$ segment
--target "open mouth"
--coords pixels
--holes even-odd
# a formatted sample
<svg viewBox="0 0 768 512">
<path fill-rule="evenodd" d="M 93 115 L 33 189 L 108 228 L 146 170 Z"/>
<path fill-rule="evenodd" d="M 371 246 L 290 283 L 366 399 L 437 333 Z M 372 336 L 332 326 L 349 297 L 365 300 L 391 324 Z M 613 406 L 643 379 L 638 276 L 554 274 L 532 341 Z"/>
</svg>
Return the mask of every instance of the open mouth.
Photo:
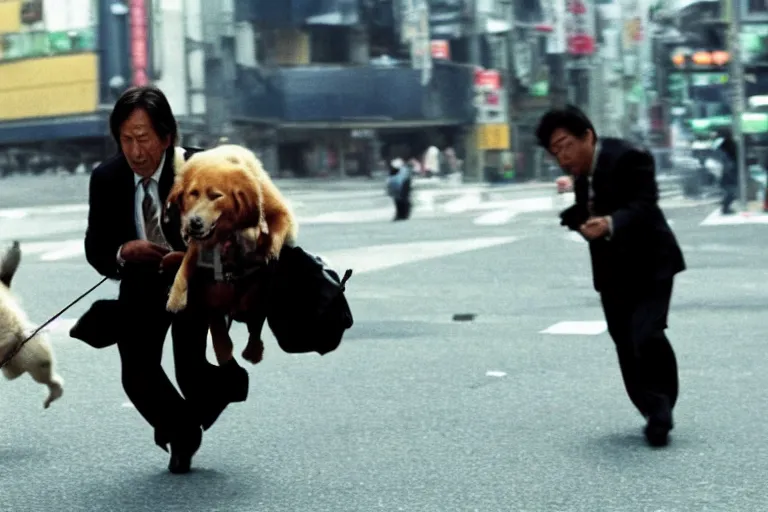
<svg viewBox="0 0 768 512">
<path fill-rule="evenodd" d="M 201 231 L 187 230 L 186 235 L 187 239 L 193 239 L 197 241 L 203 241 L 208 240 L 213 237 L 216 227 L 216 223 L 213 223 L 207 230 Z"/>
</svg>

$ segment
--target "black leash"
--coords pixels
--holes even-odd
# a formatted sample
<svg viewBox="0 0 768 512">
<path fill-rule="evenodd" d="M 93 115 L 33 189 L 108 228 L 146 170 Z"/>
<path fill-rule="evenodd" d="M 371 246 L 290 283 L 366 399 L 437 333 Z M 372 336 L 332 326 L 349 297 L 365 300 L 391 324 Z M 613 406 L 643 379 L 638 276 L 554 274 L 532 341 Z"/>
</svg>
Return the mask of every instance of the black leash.
<svg viewBox="0 0 768 512">
<path fill-rule="evenodd" d="M 61 310 L 41 325 L 23 340 L 15 346 L 15 348 L 0 361 L 0 369 L 4 367 L 8 362 L 16 356 L 23 346 L 45 328 L 76 304 L 109 279 L 105 277 L 96 284 L 71 302 Z"/>
</svg>

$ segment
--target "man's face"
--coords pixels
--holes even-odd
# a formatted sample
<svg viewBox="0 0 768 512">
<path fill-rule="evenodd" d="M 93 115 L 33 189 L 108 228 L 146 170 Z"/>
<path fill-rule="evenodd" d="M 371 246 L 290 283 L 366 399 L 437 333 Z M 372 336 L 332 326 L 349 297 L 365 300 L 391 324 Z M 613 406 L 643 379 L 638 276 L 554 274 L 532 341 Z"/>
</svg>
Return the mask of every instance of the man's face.
<svg viewBox="0 0 768 512">
<path fill-rule="evenodd" d="M 556 159 L 560 167 L 569 174 L 577 176 L 588 173 L 591 167 L 595 148 L 593 132 L 589 131 L 582 137 L 577 137 L 566 130 L 562 128 L 558 128 L 552 134 L 549 145 L 549 151 Z"/>
<path fill-rule="evenodd" d="M 123 124 L 120 129 L 120 141 L 123 152 L 133 172 L 143 177 L 150 177 L 155 173 L 170 142 L 167 137 L 162 140 L 155 131 L 151 123 L 149 116 L 145 110 L 137 108 Z"/>
</svg>

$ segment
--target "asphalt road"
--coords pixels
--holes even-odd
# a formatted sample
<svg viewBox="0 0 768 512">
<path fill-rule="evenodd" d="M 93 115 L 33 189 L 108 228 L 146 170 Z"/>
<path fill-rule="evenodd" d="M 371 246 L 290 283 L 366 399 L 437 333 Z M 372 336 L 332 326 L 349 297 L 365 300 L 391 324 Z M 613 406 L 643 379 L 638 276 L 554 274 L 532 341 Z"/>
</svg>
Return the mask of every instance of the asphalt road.
<svg viewBox="0 0 768 512">
<path fill-rule="evenodd" d="M 230 407 L 205 437 L 192 473 L 180 477 L 166 473 L 167 455 L 153 445 L 151 431 L 127 401 L 120 384 L 117 349 L 97 350 L 65 337 L 69 324 L 87 305 L 78 306 L 50 332 L 65 385 L 64 398 L 43 411 L 44 390 L 28 378 L 3 383 L 0 405 L 5 420 L 0 433 L 0 509 L 16 512 L 80 511 L 323 512 L 413 511 L 594 512 L 760 511 L 768 504 L 765 409 L 768 377 L 765 371 L 766 224 L 700 225 L 715 207 L 668 201 L 668 213 L 685 251 L 689 269 L 677 279 L 669 330 L 680 364 L 681 392 L 671 446 L 657 451 L 646 446 L 642 437 L 642 419 L 625 396 L 612 344 L 605 331 L 597 297 L 591 288 L 586 247 L 558 227 L 552 209 L 492 205 L 419 211 L 411 221 L 396 224 L 374 216 L 362 221 L 359 207 L 347 222 L 322 220 L 323 212 L 342 212 L 346 200 L 317 198 L 300 235 L 303 246 L 328 257 L 337 267 L 357 269 L 347 288 L 356 323 L 338 350 L 326 356 L 284 354 L 268 336 L 265 361 L 250 369 L 250 400 Z M 0 239 L 22 229 L 28 233 L 25 257 L 14 285 L 32 319 L 42 320 L 99 279 L 72 246 L 60 245 L 78 237 L 79 225 L 63 223 L 55 234 L 45 227 L 84 212 L 0 215 Z M 473 322 L 452 322 L 455 313 L 477 314 Z M 101 288 L 92 299 L 114 295 L 114 285 Z M 244 346 L 244 330 L 236 326 L 236 339 Z M 164 360 L 172 372 L 169 343 Z"/>
</svg>

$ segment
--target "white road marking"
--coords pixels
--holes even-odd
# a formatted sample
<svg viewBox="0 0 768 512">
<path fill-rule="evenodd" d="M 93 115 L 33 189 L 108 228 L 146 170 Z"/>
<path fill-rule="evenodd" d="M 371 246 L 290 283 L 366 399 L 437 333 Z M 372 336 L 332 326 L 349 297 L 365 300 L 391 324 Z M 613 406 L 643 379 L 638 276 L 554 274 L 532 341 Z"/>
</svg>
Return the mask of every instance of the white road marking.
<svg viewBox="0 0 768 512">
<path fill-rule="evenodd" d="M 5 240 L 38 240 L 45 237 L 67 234 L 77 234 L 81 236 L 81 241 L 87 226 L 87 219 L 80 216 L 74 217 L 68 216 L 59 215 L 46 218 L 41 217 L 37 219 L 27 218 L 9 221 L 8 219 L 0 219 L 0 235 Z"/>
<path fill-rule="evenodd" d="M 61 318 L 54 320 L 50 325 L 46 326 L 46 330 L 52 333 L 68 333 L 78 320 L 77 318 Z M 41 322 L 35 325 L 40 325 L 43 323 Z"/>
<path fill-rule="evenodd" d="M 32 254 L 37 254 L 46 253 L 58 250 L 64 247 L 70 247 L 78 243 L 82 246 L 84 243 L 84 237 L 81 238 L 49 242 L 31 242 L 29 243 L 21 242 L 22 259 L 25 255 Z"/>
<path fill-rule="evenodd" d="M 128 401 L 121 403 L 121 407 L 126 408 L 135 408 L 134 404 L 129 401 Z"/>
<path fill-rule="evenodd" d="M 487 371 L 486 374 L 486 376 L 493 377 L 504 377 L 507 375 L 506 372 L 498 371 Z"/>
<path fill-rule="evenodd" d="M 480 193 L 469 193 L 447 202 L 442 206 L 442 210 L 448 213 L 460 213 L 475 209 L 482 203 L 482 198 Z"/>
<path fill-rule="evenodd" d="M 0 209 L 0 218 L 16 219 L 40 215 L 46 216 L 86 212 L 88 211 L 89 207 L 87 203 L 82 203 L 78 204 L 68 204 L 41 206 L 18 208 L 8 208 Z"/>
<path fill-rule="evenodd" d="M 505 209 L 513 211 L 517 213 L 523 213 L 549 211 L 554 210 L 554 201 L 552 197 L 548 196 L 544 197 L 536 197 L 530 198 L 509 200 L 487 201 L 477 205 L 473 210 L 490 210 Z"/>
<path fill-rule="evenodd" d="M 492 211 L 475 218 L 473 222 L 476 225 L 501 225 L 506 224 L 512 220 L 513 218 L 517 216 L 517 212 L 505 209 Z"/>
<path fill-rule="evenodd" d="M 562 321 L 564 322 L 559 322 L 539 332 L 542 334 L 567 335 L 598 335 L 607 331 L 607 324 L 603 321 Z"/>
<path fill-rule="evenodd" d="M 568 231 L 564 236 L 565 239 L 575 242 L 582 243 L 587 243 L 586 239 L 579 233 L 572 231 Z"/>
<path fill-rule="evenodd" d="M 736 213 L 729 215 L 723 215 L 720 208 L 717 208 L 700 223 L 700 226 L 733 225 L 756 224 L 768 224 L 768 214 L 760 212 L 748 212 Z"/>
<path fill-rule="evenodd" d="M 340 211 L 332 212 L 306 217 L 298 216 L 298 221 L 299 225 L 323 224 L 347 224 L 386 221 L 392 220 L 394 216 L 395 211 L 394 206 L 384 208 L 346 211 Z"/>
<path fill-rule="evenodd" d="M 61 244 L 60 248 L 49 252 L 46 252 L 40 256 L 40 261 L 57 261 L 71 259 L 85 254 L 84 241 L 82 240 L 70 241 Z"/>
<path fill-rule="evenodd" d="M 519 237 L 486 237 L 473 239 L 458 239 L 381 245 L 362 247 L 355 249 L 332 251 L 323 254 L 323 257 L 331 267 L 340 272 L 349 267 L 357 274 L 376 271 L 390 268 L 405 264 L 428 260 L 511 243 L 518 241 Z"/>
</svg>

